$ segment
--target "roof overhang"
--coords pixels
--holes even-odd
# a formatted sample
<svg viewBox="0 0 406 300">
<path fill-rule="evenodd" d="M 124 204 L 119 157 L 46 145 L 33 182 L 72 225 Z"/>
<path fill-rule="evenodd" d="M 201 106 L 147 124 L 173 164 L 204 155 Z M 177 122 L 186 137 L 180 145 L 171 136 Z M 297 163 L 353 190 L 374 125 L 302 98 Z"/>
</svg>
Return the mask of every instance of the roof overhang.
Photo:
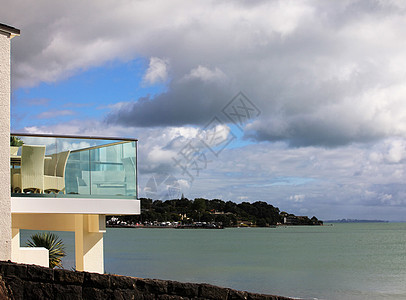
<svg viewBox="0 0 406 300">
<path fill-rule="evenodd" d="M 20 30 L 10 26 L 3 24 L 0 23 L 0 33 L 8 35 L 10 39 L 16 36 L 19 36 L 20 34 Z"/>
</svg>

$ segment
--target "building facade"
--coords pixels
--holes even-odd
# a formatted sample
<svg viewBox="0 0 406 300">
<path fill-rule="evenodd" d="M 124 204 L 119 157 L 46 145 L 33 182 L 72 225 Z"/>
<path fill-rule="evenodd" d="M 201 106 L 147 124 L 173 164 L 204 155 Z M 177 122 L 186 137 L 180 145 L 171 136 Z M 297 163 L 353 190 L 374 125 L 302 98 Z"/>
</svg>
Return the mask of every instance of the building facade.
<svg viewBox="0 0 406 300">
<path fill-rule="evenodd" d="M 15 262 L 48 266 L 48 249 L 20 247 L 20 229 L 55 231 L 69 231 L 75 233 L 75 270 L 104 273 L 103 235 L 106 230 L 105 215 L 127 215 L 140 214 L 140 202 L 137 198 L 137 140 L 135 139 L 24 134 L 24 133 L 11 135 L 24 143 L 16 152 L 11 153 L 10 136 L 10 39 L 21 32 L 16 29 L 0 23 L 0 83 L 1 93 L 0 126 L 1 130 L 0 143 L 1 162 L 0 167 L 0 207 L 1 211 L 0 224 L 0 260 L 11 260 Z"/>
<path fill-rule="evenodd" d="M 11 209 L 10 186 L 10 152 L 9 148 L 10 130 L 10 50 L 10 43 L 12 38 L 20 34 L 20 30 L 0 23 L 0 131 L 0 181 L 1 183 L 0 188 L 0 260 L 7 260 L 11 259 Z"/>
</svg>

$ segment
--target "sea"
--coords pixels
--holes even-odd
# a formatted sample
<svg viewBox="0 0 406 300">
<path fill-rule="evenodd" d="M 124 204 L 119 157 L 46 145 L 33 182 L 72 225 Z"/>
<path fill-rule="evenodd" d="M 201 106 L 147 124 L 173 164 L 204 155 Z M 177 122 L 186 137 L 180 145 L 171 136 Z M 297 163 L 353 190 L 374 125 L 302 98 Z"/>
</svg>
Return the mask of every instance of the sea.
<svg viewBox="0 0 406 300">
<path fill-rule="evenodd" d="M 104 238 L 105 268 L 106 273 L 148 278 L 175 280 L 185 282 L 209 283 L 215 285 L 253 292 L 285 296 L 302 299 L 406 299 L 406 223 L 338 223 L 321 226 L 298 226 L 267 228 L 186 229 L 112 228 L 108 228 Z M 64 241 L 68 253 L 63 262 L 66 269 L 74 269 L 74 233 L 56 232 Z M 21 230 L 21 245 L 24 245 L 32 231 Z"/>
</svg>

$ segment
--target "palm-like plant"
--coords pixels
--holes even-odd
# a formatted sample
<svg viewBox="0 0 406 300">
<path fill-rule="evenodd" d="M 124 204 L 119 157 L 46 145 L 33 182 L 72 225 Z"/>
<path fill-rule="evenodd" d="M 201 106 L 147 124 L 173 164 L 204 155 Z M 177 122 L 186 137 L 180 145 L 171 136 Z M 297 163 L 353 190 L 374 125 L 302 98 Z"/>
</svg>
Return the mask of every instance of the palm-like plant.
<svg viewBox="0 0 406 300">
<path fill-rule="evenodd" d="M 10 136 L 10 146 L 14 146 L 19 147 L 23 145 L 24 143 L 21 139 L 15 136 Z"/>
<path fill-rule="evenodd" d="M 56 234 L 47 232 L 37 233 L 32 235 L 27 243 L 27 246 L 32 247 L 43 247 L 49 250 L 49 267 L 52 268 L 58 267 L 62 268 L 62 263 L 61 259 L 66 256 L 65 249 L 63 242 Z"/>
</svg>

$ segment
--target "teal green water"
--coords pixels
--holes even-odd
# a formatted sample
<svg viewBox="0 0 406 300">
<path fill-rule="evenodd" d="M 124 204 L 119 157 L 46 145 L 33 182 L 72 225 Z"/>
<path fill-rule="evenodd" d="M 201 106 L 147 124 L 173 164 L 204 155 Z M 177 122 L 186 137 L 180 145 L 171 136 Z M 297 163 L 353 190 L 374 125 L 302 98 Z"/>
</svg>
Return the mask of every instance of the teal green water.
<svg viewBox="0 0 406 300">
<path fill-rule="evenodd" d="M 190 282 L 204 282 L 236 289 L 310 299 L 406 299 L 406 223 L 365 223 L 363 224 L 335 224 L 331 226 L 303 227 L 253 228 L 237 228 L 221 230 L 134 229 L 108 229 L 104 239 L 105 253 L 105 270 L 110 273 L 148 278 L 167 279 Z M 73 243 L 73 236 L 66 236 L 67 243 Z"/>
</svg>

